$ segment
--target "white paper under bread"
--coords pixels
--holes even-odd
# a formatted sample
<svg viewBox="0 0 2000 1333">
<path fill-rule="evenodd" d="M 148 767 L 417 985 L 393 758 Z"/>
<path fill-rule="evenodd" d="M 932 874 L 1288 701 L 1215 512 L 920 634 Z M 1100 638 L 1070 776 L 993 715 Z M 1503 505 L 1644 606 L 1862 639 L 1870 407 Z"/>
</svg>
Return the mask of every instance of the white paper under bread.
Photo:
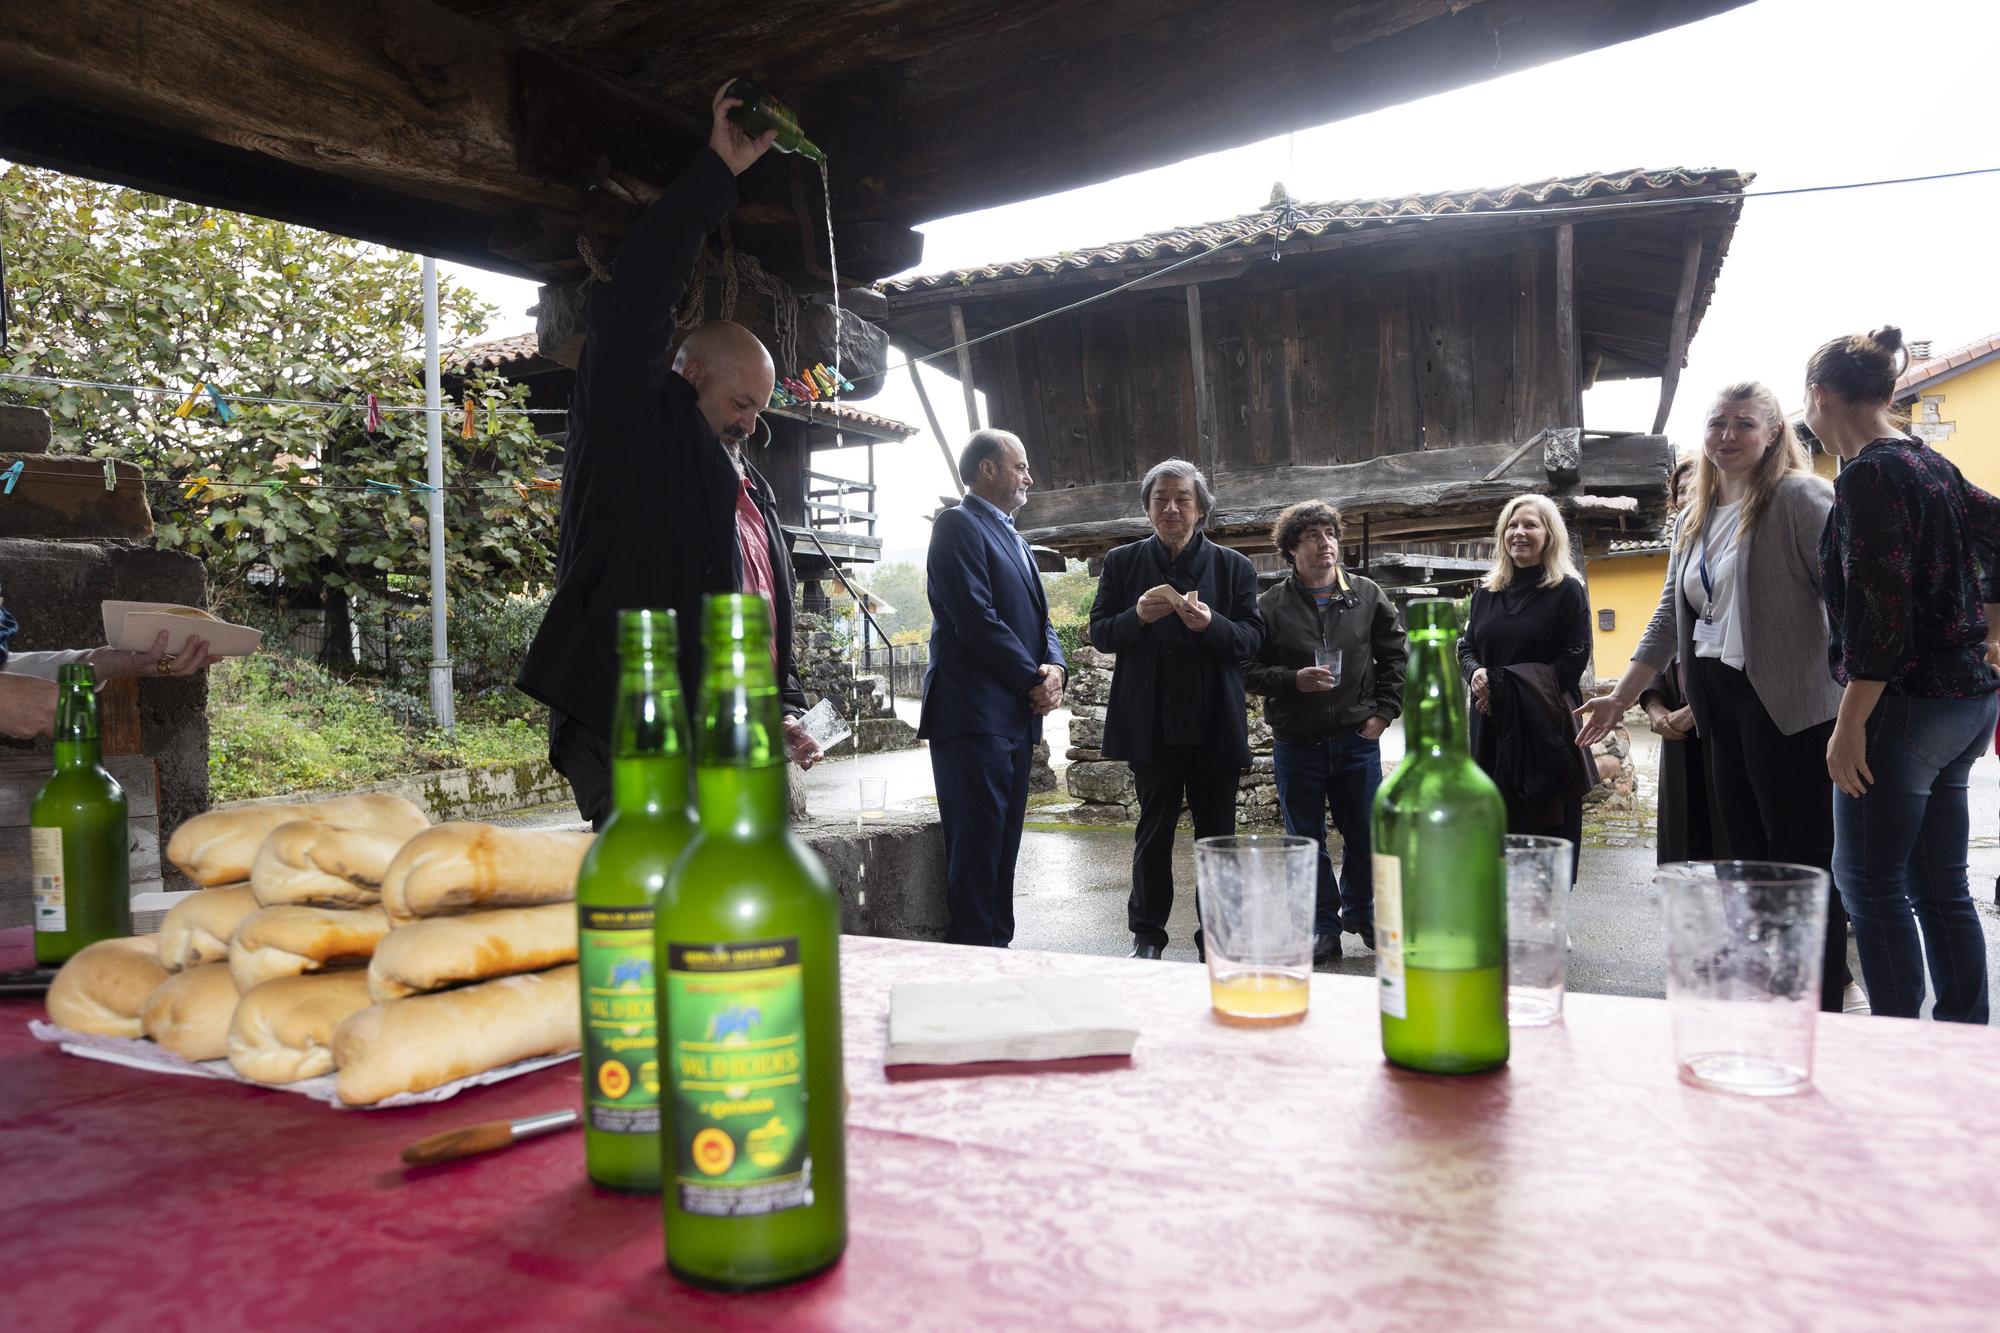
<svg viewBox="0 0 2000 1333">
<path fill-rule="evenodd" d="M 80 1033 L 40 1020 L 30 1020 L 28 1027 L 38 1041 L 56 1045 L 65 1053 L 156 1073 L 212 1078 L 272 1091 L 298 1093 L 342 1110 L 377 1110 L 441 1102 L 471 1088 L 494 1084 L 578 1057 L 578 1051 L 537 1057 L 463 1078 L 420 1093 L 399 1093 L 371 1106 L 351 1108 L 337 1101 L 334 1073 L 285 1085 L 261 1084 L 237 1075 L 226 1059 L 192 1063 L 144 1039 L 111 1037 Z"/>
</svg>

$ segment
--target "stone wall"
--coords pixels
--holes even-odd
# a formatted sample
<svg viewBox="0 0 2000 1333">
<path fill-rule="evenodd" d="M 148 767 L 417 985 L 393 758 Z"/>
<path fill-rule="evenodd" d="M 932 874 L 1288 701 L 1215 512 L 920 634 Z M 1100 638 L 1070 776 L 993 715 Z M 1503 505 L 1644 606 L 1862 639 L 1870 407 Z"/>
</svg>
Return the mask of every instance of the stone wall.
<svg viewBox="0 0 2000 1333">
<path fill-rule="evenodd" d="M 837 650 L 831 622 L 821 615 L 800 611 L 795 620 L 796 667 L 810 704 L 816 705 L 823 699 L 831 700 L 834 708 L 854 727 L 854 735 L 829 751 L 834 756 L 914 748 L 918 743 L 914 728 L 897 717 L 887 681 L 879 675 L 856 675 L 847 657 Z"/>
<path fill-rule="evenodd" d="M 100 604 L 107 599 L 168 602 L 202 607 L 207 601 L 205 570 L 194 556 L 131 543 L 0 539 L 0 593 L 22 628 L 12 644 L 19 652 L 94 647 L 106 641 Z M 158 766 L 161 829 L 170 830 L 209 807 L 207 676 L 178 679 L 153 678 L 139 681 L 139 709 L 143 750 Z M 50 744 L 17 747 L 39 753 L 52 753 Z"/>
<path fill-rule="evenodd" d="M 1072 816 L 1080 822 L 1129 823 L 1138 818 L 1138 802 L 1130 767 L 1122 761 L 1105 759 L 1100 749 L 1116 656 L 1084 646 L 1071 656 L 1067 697 L 1072 716 L 1066 778 L 1069 794 L 1082 803 Z M 1281 822 L 1271 756 L 1272 734 L 1262 715 L 1262 698 L 1252 695 L 1247 704 L 1252 765 L 1239 781 L 1237 820 L 1239 827 L 1277 827 Z"/>
</svg>

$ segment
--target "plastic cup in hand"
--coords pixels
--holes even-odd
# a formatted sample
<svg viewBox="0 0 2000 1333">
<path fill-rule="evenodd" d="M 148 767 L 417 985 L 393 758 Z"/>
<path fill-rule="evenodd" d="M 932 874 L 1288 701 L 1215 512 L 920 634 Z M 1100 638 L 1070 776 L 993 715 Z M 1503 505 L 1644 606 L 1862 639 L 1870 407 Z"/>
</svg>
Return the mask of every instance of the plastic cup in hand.
<svg viewBox="0 0 2000 1333">
<path fill-rule="evenodd" d="M 862 820 L 882 819 L 886 812 L 886 796 L 887 782 L 885 778 L 860 778 L 858 782 L 858 809 Z"/>
<path fill-rule="evenodd" d="M 1567 906 L 1571 884 L 1572 845 L 1567 839 L 1509 834 L 1504 840 L 1508 936 L 1507 1010 L 1509 1027 L 1534 1027 L 1552 1024 L 1562 1016 L 1567 952 Z"/>
<path fill-rule="evenodd" d="M 823 698 L 818 704 L 799 717 L 799 724 L 818 745 L 824 754 L 852 734 L 852 729 L 846 721 L 835 709 L 831 700 Z"/>
<path fill-rule="evenodd" d="M 1210 978 L 1212 1009 L 1221 1022 L 1247 1026 L 1268 1026 L 1301 1021 L 1306 1014 L 1312 968 L 1312 925 L 1317 885 L 1317 843 L 1297 836 L 1229 836 L 1198 839 L 1195 849 L 1198 905 Z"/>
<path fill-rule="evenodd" d="M 1343 649 L 1332 649 L 1322 645 L 1314 650 L 1314 666 L 1328 669 L 1330 676 L 1330 684 L 1337 687 L 1342 681 Z"/>
<path fill-rule="evenodd" d="M 1752 1096 L 1770 1096 L 1801 1092 L 1810 1086 L 1815 1025 L 1819 1004 L 1830 877 L 1822 870 L 1796 865 L 1750 862 L 1704 862 L 1663 866 L 1655 878 L 1663 897 L 1667 939 L 1667 985 L 1680 1078 L 1696 1086 Z"/>
</svg>

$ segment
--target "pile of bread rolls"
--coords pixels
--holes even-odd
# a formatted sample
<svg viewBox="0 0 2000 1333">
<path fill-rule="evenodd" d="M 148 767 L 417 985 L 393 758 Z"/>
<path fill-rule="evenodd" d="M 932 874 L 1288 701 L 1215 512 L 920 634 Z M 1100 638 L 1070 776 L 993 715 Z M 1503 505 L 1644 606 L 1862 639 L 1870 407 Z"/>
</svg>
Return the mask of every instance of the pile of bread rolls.
<svg viewBox="0 0 2000 1333">
<path fill-rule="evenodd" d="M 271 805 L 211 812 L 185 822 L 168 843 L 167 856 L 201 888 L 167 913 L 158 935 L 101 942 L 82 950 L 58 973 L 46 1001 L 52 1022 L 78 1032 L 147 1038 L 191 1061 L 227 1059 L 238 1076 L 258 1083 L 284 1084 L 334 1073 L 336 1093 L 345 1105 L 370 1105 L 399 1093 L 418 1092 L 527 1058 L 576 1050 L 579 1041 L 574 884 L 591 834 L 516 830 L 475 823 L 430 825 L 418 807 L 394 795 L 370 794 L 301 805 Z"/>
</svg>

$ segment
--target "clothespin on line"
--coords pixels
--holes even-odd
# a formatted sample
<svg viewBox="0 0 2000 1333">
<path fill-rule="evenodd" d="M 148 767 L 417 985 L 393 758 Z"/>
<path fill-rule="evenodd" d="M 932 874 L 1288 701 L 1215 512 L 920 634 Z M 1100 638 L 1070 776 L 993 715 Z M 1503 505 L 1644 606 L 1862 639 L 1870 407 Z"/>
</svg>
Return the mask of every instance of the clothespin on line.
<svg viewBox="0 0 2000 1333">
<path fill-rule="evenodd" d="M 232 420 L 235 414 L 220 391 L 211 383 L 206 383 L 202 386 L 214 406 L 220 420 L 226 424 Z"/>
<path fill-rule="evenodd" d="M 463 403 L 463 419 L 461 429 L 461 438 L 469 440 L 475 437 L 475 414 L 476 410 L 474 398 L 468 394 Z"/>
<path fill-rule="evenodd" d="M 184 419 L 190 417 L 200 400 L 206 387 L 205 383 L 198 383 L 195 387 L 173 412 L 175 418 Z"/>
<path fill-rule="evenodd" d="M 370 433 L 379 433 L 382 428 L 382 419 L 378 395 L 369 392 L 366 396 L 366 430 Z"/>
<path fill-rule="evenodd" d="M 11 495 L 17 481 L 24 472 L 24 461 L 16 460 L 12 465 L 0 473 L 0 478 L 4 478 L 4 486 L 0 486 L 0 494 Z"/>
<path fill-rule="evenodd" d="M 117 488 L 117 478 L 115 460 L 106 457 L 103 463 L 104 489 L 108 492 L 115 492 Z"/>
</svg>

